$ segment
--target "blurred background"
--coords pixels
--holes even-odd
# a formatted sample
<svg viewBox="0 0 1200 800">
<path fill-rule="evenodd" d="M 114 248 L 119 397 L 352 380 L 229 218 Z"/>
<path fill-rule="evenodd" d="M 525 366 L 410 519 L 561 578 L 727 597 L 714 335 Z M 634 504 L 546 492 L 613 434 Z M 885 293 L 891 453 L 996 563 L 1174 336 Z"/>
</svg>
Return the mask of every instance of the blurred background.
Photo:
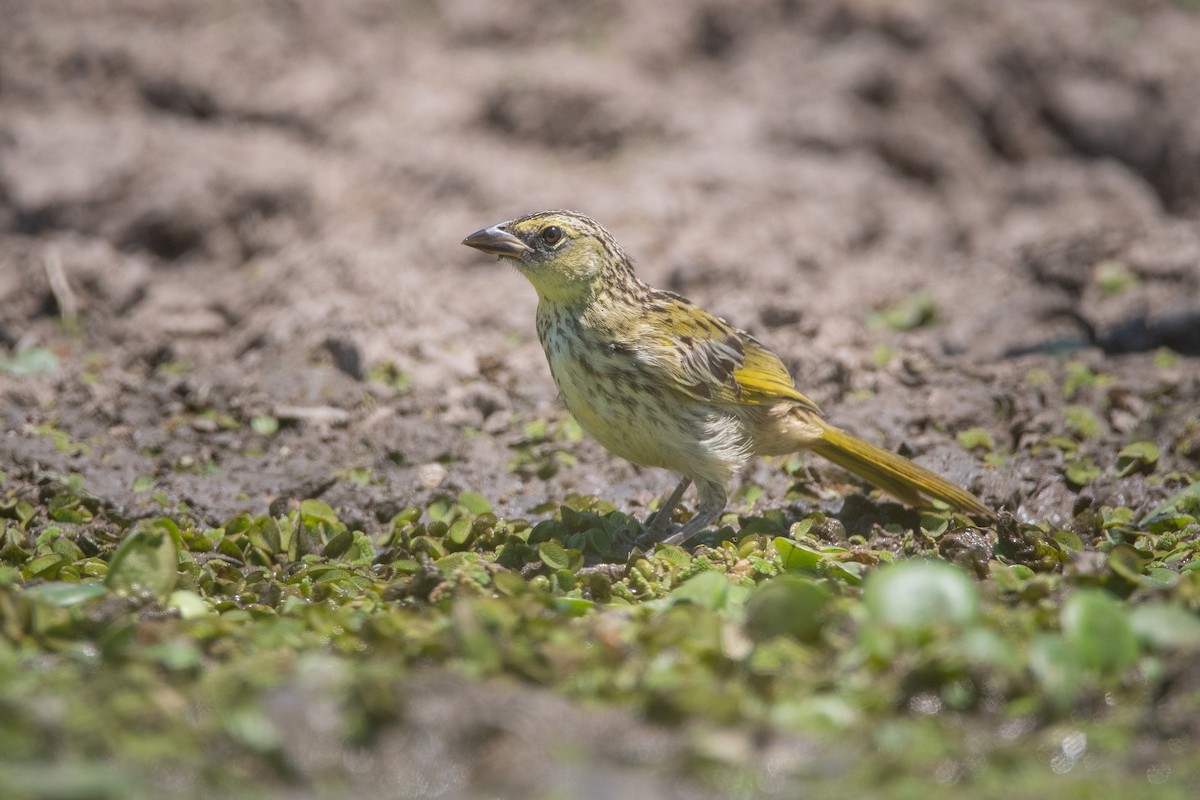
<svg viewBox="0 0 1200 800">
<path fill-rule="evenodd" d="M 379 518 L 444 491 L 478 490 L 514 514 L 568 490 L 593 491 L 636 506 L 671 484 L 668 476 L 638 475 L 585 441 L 569 446 L 583 461 L 541 466 L 550 484 L 511 473 L 512 446 L 530 421 L 562 416 L 533 331 L 534 293 L 517 274 L 458 244 L 469 231 L 542 208 L 565 207 L 589 213 L 613 232 L 651 283 L 683 293 L 764 339 L 838 420 L 890 446 L 910 443 L 959 480 L 979 471 L 944 434 L 982 425 L 1016 449 L 1039 417 L 1025 384 L 1031 365 L 1055 369 L 1062 352 L 1123 372 L 1135 396 L 1165 380 L 1183 397 L 1200 348 L 1200 47 L 1200 11 L 1183 0 L 1030 0 L 1023 2 L 816 0 L 517 2 L 466 0 L 229 3 L 7 0 L 0 9 L 0 335 L 6 468 L 31 480 L 45 467 L 83 473 L 91 490 L 136 510 L 150 502 L 132 488 L 145 475 L 169 498 L 217 518 L 282 497 L 317 496 Z M 1064 514 L 1074 499 L 1057 478 L 1011 466 L 974 485 L 990 502 Z M 26 431 L 50 424 L 100 448 L 89 457 Z M 1151 371 L 1163 351 L 1186 357 L 1165 374 Z M 786 485 L 769 470 L 755 475 L 777 493 Z M 349 469 L 370 470 L 371 480 L 338 481 Z"/>
</svg>

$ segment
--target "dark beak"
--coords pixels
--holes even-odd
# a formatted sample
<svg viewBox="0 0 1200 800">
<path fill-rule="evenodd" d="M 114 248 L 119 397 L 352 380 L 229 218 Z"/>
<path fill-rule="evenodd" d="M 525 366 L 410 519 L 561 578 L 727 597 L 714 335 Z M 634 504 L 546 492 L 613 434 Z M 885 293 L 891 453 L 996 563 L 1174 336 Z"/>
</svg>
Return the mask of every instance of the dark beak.
<svg viewBox="0 0 1200 800">
<path fill-rule="evenodd" d="M 502 257 L 519 258 L 531 248 L 514 235 L 502 229 L 504 223 L 477 231 L 467 236 L 461 243 L 487 253 Z"/>
</svg>

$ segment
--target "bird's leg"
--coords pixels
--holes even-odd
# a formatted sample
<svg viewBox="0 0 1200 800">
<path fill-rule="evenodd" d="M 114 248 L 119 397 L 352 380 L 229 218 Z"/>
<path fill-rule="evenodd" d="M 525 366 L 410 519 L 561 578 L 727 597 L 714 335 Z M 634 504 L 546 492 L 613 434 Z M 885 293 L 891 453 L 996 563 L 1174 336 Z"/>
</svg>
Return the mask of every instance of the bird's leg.
<svg viewBox="0 0 1200 800">
<path fill-rule="evenodd" d="M 673 511 L 680 501 L 684 493 L 691 484 L 691 478 L 683 477 L 679 483 L 658 511 L 648 520 L 642 538 L 651 541 L 657 541 L 669 522 Z"/>
<path fill-rule="evenodd" d="M 663 544 L 680 545 L 685 543 L 694 536 L 708 527 L 719 518 L 726 505 L 727 497 L 725 487 L 722 483 L 707 481 L 701 481 L 696 484 L 699 496 L 699 504 L 696 515 L 671 536 L 663 540 Z"/>
</svg>

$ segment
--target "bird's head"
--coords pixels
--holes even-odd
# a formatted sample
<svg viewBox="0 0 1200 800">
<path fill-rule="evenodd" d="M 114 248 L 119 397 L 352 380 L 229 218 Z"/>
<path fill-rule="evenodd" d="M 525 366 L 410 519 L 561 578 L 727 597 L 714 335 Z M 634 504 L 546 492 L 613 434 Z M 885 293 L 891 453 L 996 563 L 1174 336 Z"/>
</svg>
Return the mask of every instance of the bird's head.
<svg viewBox="0 0 1200 800">
<path fill-rule="evenodd" d="M 632 276 L 630 262 L 608 232 L 588 216 L 568 211 L 548 211 L 533 214 L 488 227 L 465 237 L 463 244 L 510 261 L 530 280 L 542 301 L 565 304 L 589 301 L 602 288 Z"/>
</svg>

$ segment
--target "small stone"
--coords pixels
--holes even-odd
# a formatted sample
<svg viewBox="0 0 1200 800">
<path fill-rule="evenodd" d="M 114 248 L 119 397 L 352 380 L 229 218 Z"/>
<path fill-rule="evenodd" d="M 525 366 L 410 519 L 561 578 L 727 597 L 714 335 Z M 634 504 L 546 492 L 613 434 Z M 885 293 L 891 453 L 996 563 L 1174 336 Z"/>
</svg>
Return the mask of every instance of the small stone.
<svg viewBox="0 0 1200 800">
<path fill-rule="evenodd" d="M 190 425 L 193 430 L 202 433 L 213 433 L 217 431 L 219 426 L 215 420 L 205 417 L 196 417 L 190 421 Z"/>
<path fill-rule="evenodd" d="M 422 465 L 418 471 L 418 480 L 423 487 L 429 489 L 434 489 L 441 485 L 447 476 L 447 471 L 445 467 L 439 463 L 433 462 Z"/>
</svg>

